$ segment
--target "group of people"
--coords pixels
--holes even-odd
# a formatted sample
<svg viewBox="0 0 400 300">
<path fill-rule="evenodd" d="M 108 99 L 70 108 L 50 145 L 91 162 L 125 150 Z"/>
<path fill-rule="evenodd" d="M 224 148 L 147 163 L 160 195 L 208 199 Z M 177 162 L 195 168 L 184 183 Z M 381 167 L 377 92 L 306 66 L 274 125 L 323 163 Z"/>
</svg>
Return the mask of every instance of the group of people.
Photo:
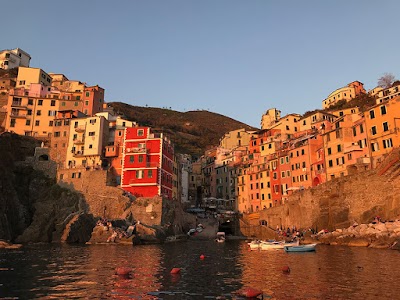
<svg viewBox="0 0 400 300">
<path fill-rule="evenodd" d="M 131 224 L 125 228 L 118 227 L 114 227 L 111 221 L 110 221 L 105 218 L 101 218 L 97 223 L 97 226 L 103 226 L 105 230 L 111 232 L 111 235 L 107 238 L 107 242 L 116 242 L 117 237 L 118 238 L 128 238 L 132 236 L 134 234 L 136 234 L 136 225 L 141 223 L 138 221 L 133 224 Z"/>
</svg>

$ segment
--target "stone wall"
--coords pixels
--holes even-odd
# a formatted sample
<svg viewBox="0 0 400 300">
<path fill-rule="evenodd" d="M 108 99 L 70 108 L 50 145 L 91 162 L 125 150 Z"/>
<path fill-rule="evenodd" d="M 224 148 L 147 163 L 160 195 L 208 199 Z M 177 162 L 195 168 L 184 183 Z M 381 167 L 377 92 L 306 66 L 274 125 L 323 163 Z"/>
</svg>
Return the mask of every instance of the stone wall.
<svg viewBox="0 0 400 300">
<path fill-rule="evenodd" d="M 333 230 L 337 228 L 345 228 L 354 223 L 355 221 L 359 223 L 369 223 L 377 214 L 384 219 L 396 219 L 400 213 L 400 195 L 399 178 L 394 179 L 386 175 L 379 175 L 373 171 L 366 171 L 357 174 L 335 179 L 319 186 L 302 191 L 295 192 L 284 205 L 260 211 L 260 220 L 267 220 L 270 227 L 274 229 L 277 225 L 286 228 L 294 225 L 298 228 L 312 228 Z"/>
</svg>

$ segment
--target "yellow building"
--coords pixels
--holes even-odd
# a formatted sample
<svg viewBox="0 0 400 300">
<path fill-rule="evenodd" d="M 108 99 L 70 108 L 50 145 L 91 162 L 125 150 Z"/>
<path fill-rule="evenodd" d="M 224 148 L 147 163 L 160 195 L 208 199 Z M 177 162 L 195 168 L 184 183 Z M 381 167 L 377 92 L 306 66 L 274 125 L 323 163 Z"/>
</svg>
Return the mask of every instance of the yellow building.
<svg viewBox="0 0 400 300">
<path fill-rule="evenodd" d="M 333 115 L 337 117 L 341 117 L 348 114 L 358 114 L 360 112 L 358 107 L 351 107 L 353 108 L 348 108 L 336 110 L 329 112 Z"/>
<path fill-rule="evenodd" d="M 105 147 L 108 140 L 108 131 L 109 125 L 107 120 L 102 116 L 93 116 L 91 117 L 74 119 L 70 122 L 68 146 L 65 165 L 69 168 L 78 168 L 82 167 L 91 168 L 101 168 L 103 148 Z"/>
<path fill-rule="evenodd" d="M 337 116 L 332 113 L 317 110 L 313 112 L 306 114 L 298 121 L 300 130 L 299 129 L 300 132 L 313 129 L 319 129 L 321 123 L 326 121 L 333 122 L 337 119 Z"/>
<path fill-rule="evenodd" d="M 37 68 L 19 67 L 18 69 L 18 73 L 16 85 L 16 88 L 24 87 L 25 88 L 29 88 L 31 84 L 36 84 L 38 83 L 43 85 L 44 86 L 51 86 L 52 82 L 52 80 L 51 76 L 41 69 Z"/>
<path fill-rule="evenodd" d="M 344 100 L 347 102 L 354 98 L 358 95 L 366 92 L 364 88 L 362 83 L 358 81 L 355 81 L 350 83 L 346 86 L 338 89 L 333 92 L 324 100 L 323 99 L 322 105 L 323 109 L 329 108 L 332 104 L 333 105 L 342 100 Z"/>
<path fill-rule="evenodd" d="M 299 120 L 301 119 L 301 115 L 292 113 L 294 114 L 289 114 L 279 119 L 279 121 L 267 128 L 265 129 L 276 130 L 280 130 L 282 140 L 283 139 L 290 138 L 292 135 L 299 131 L 300 131 L 300 125 Z"/>
<path fill-rule="evenodd" d="M 391 99 L 393 99 L 398 96 L 400 95 L 400 85 L 398 85 L 384 89 L 381 89 L 377 94 L 377 98 L 376 102 L 377 104 L 382 103 Z"/>
<path fill-rule="evenodd" d="M 57 100 L 50 97 L 50 87 L 35 83 L 31 83 L 29 89 L 22 88 L 10 90 L 10 94 L 8 98 L 7 111 L 7 115 L 5 127 L 6 131 L 12 131 L 21 135 L 32 136 L 40 138 L 46 138 L 51 136 L 54 119 L 59 108 L 59 104 Z"/>
<path fill-rule="evenodd" d="M 268 109 L 262 116 L 260 125 L 262 130 L 264 129 L 268 129 L 279 121 L 281 117 L 281 111 L 280 111 L 275 108 L 270 108 L 272 109 Z"/>
<path fill-rule="evenodd" d="M 372 107 L 364 113 L 367 133 L 371 154 L 372 162 L 372 166 L 376 167 L 378 163 L 382 160 L 383 156 L 392 151 L 393 147 L 400 147 L 400 138 L 398 134 L 400 127 L 400 97 L 396 97 L 396 98 L 383 102 Z"/>
<path fill-rule="evenodd" d="M 348 114 L 350 115 L 345 115 L 334 122 L 331 130 L 327 130 L 322 134 L 325 152 L 326 177 L 328 181 L 338 177 L 340 177 L 348 175 L 347 167 L 349 163 L 346 151 L 349 151 L 350 148 L 353 153 L 353 146 L 360 148 L 360 146 L 354 145 L 356 141 L 354 137 L 354 131 L 353 133 L 354 124 L 362 118 L 362 115 L 358 114 Z"/>
<path fill-rule="evenodd" d="M 243 128 L 241 129 L 235 130 L 225 133 L 225 135 L 220 139 L 219 146 L 222 148 L 231 150 L 232 149 L 242 146 L 246 146 L 248 145 L 251 138 L 254 137 L 254 131 L 248 131 Z"/>
</svg>

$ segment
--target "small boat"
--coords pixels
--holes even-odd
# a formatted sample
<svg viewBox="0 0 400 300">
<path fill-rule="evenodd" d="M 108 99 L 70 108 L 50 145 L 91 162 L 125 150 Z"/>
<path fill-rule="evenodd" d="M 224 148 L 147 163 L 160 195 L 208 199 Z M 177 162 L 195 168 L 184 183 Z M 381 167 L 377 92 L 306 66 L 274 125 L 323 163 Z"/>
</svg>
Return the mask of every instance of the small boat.
<svg viewBox="0 0 400 300">
<path fill-rule="evenodd" d="M 260 246 L 262 242 L 258 240 L 255 240 L 248 243 L 248 244 L 251 250 L 259 250 L 260 248 Z"/>
<path fill-rule="evenodd" d="M 287 252 L 309 252 L 316 251 L 316 249 L 315 249 L 317 244 L 307 244 L 307 245 L 289 246 L 285 246 L 284 249 Z"/>
<path fill-rule="evenodd" d="M 219 243 L 225 242 L 226 237 L 225 236 L 225 232 L 217 232 L 216 242 L 220 242 Z"/>
<path fill-rule="evenodd" d="M 260 249 L 263 250 L 280 249 L 284 249 L 284 247 L 298 246 L 299 244 L 299 240 L 297 240 L 292 242 L 286 243 L 284 241 L 264 242 L 261 243 Z"/>
</svg>

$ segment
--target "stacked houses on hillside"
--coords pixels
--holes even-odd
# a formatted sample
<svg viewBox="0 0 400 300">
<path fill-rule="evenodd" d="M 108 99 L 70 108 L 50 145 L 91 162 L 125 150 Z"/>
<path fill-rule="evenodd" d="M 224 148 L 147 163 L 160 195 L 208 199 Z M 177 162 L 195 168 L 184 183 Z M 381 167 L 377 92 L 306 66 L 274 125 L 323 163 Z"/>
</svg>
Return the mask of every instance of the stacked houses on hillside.
<svg viewBox="0 0 400 300">
<path fill-rule="evenodd" d="M 323 110 L 317 110 L 301 115 L 293 113 L 283 116 L 277 108 L 268 109 L 261 117 L 261 129 L 256 131 L 239 129 L 226 133 L 220 140 L 219 145 L 206 150 L 199 159 L 192 161 L 191 156 L 186 154 L 175 154 L 171 141 L 162 133 L 136 123 L 116 114 L 105 102 L 105 90 L 97 85 L 91 86 L 77 80 L 70 80 L 63 74 L 48 73 L 41 69 L 29 67 L 30 56 L 19 49 L 0 51 L 0 60 L 3 64 L 1 94 L 3 101 L 2 111 L 5 115 L 3 126 L 6 131 L 42 139 L 48 145 L 51 159 L 57 162 L 57 181 L 64 183 L 78 184 L 83 172 L 107 171 L 107 185 L 118 186 L 132 195 L 148 197 L 159 196 L 180 201 L 188 205 L 213 209 L 222 209 L 248 213 L 284 204 L 294 191 L 306 189 L 366 169 L 375 168 L 392 149 L 400 146 L 400 92 L 395 85 L 387 89 L 375 88 L 369 93 L 376 98 L 376 104 L 361 113 L 357 106 L 333 111 L 327 108 L 343 100 L 348 101 L 366 92 L 361 82 L 355 81 L 331 93 L 322 103 Z"/>
</svg>

